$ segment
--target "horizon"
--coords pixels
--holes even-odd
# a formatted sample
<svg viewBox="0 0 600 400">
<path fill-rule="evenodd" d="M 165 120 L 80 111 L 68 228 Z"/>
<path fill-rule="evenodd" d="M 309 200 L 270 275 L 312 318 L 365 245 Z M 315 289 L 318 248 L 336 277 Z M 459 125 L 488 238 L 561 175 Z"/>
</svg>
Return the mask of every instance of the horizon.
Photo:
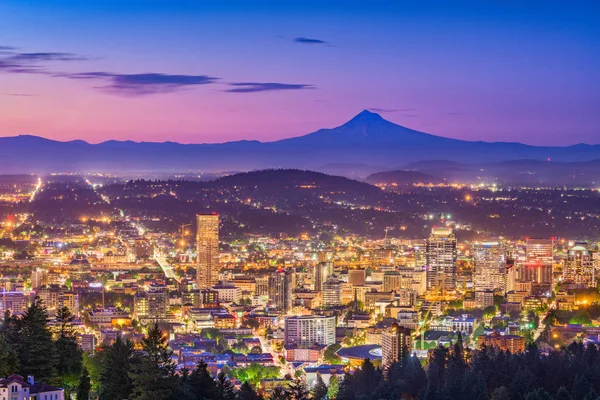
<svg viewBox="0 0 600 400">
<path fill-rule="evenodd" d="M 183 145 L 214 145 L 245 142 L 257 142 L 262 144 L 275 142 L 287 139 L 293 139 L 313 134 L 319 132 L 317 131 L 304 133 L 297 136 L 285 137 L 270 141 L 263 141 L 256 139 L 249 138 L 223 142 L 209 142 L 187 143 L 169 140 L 161 141 L 139 141 L 128 139 L 107 139 L 100 142 L 94 142 L 81 139 L 62 140 L 31 134 L 22 134 L 10 136 L 0 136 L 0 140 L 22 137 L 29 137 L 62 143 L 83 142 L 89 145 L 99 145 L 111 142 L 126 143 L 130 142 L 137 144 L 165 144 L 169 143 Z M 364 109 L 359 113 L 355 115 L 342 124 L 331 127 L 318 129 L 330 130 L 342 127 L 350 122 L 355 118 L 366 113 L 377 116 L 385 121 L 396 125 L 403 128 L 417 132 L 421 134 L 444 138 L 458 140 L 462 140 L 438 135 L 434 133 L 417 131 L 407 126 L 396 124 L 382 116 L 381 114 Z M 488 142 L 481 141 L 487 143 L 522 144 L 533 147 L 569 147 L 581 145 L 592 146 L 600 145 L 600 143 L 596 144 L 592 143 L 578 143 L 550 146 L 531 145 L 523 142 L 493 141 Z M 480 140 L 464 140 L 466 142 L 477 142 Z M 528 160 L 528 158 L 524 158 L 521 160 Z M 532 158 L 529 160 L 536 160 Z"/>
<path fill-rule="evenodd" d="M 538 146 L 567 146 L 579 144 L 600 144 L 598 129 L 600 125 L 598 86 L 600 30 L 596 23 L 600 10 L 593 1 L 553 2 L 516 1 L 509 3 L 469 1 L 444 2 L 439 0 L 394 2 L 353 0 L 340 3 L 316 3 L 257 1 L 216 3 L 179 1 L 80 2 L 67 0 L 22 2 L 11 0 L 0 3 L 0 137 L 31 135 L 59 141 L 81 140 L 95 144 L 111 140 L 161 143 L 202 144 L 257 140 L 264 143 L 300 136 L 325 128 L 337 127 L 362 108 L 381 114 L 386 120 L 417 131 L 457 140 L 519 143 Z"/>
</svg>

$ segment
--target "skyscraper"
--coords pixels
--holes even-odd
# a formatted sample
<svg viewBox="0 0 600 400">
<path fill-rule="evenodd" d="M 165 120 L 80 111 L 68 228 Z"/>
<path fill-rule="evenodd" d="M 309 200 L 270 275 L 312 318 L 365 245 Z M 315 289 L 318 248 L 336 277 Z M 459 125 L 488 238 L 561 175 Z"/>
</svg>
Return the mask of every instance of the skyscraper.
<svg viewBox="0 0 600 400">
<path fill-rule="evenodd" d="M 456 270 L 457 252 L 455 236 L 450 228 L 433 228 L 430 236 L 427 241 L 426 248 L 427 274 L 427 289 L 434 291 L 447 291 L 455 289 Z"/>
<path fill-rule="evenodd" d="M 527 262 L 530 263 L 537 262 L 535 263 L 553 264 L 553 239 L 527 239 L 526 250 L 526 254 Z"/>
<path fill-rule="evenodd" d="M 219 216 L 215 214 L 196 214 L 197 231 L 196 234 L 197 256 L 197 282 L 198 288 L 207 289 L 218 283 L 219 263 L 218 254 L 219 256 Z"/>
<path fill-rule="evenodd" d="M 474 245 L 473 262 L 474 270 L 473 283 L 476 291 L 503 290 L 505 286 L 504 282 L 505 268 L 506 261 L 504 247 L 498 242 L 483 242 Z"/>
<path fill-rule="evenodd" d="M 335 275 L 332 275 L 323 283 L 322 288 L 322 305 L 325 307 L 333 307 L 341 305 L 341 283 Z"/>
<path fill-rule="evenodd" d="M 323 284 L 327 279 L 327 278 L 333 274 L 333 262 L 320 262 L 315 266 L 314 273 L 314 290 L 321 291 L 323 290 Z"/>
<path fill-rule="evenodd" d="M 563 270 L 563 279 L 565 282 L 574 283 L 579 285 L 583 285 L 587 287 L 596 287 L 596 278 L 594 262 L 592 256 L 592 252 L 588 250 L 587 243 L 577 243 L 569 249 Z"/>
<path fill-rule="evenodd" d="M 286 313 L 291 310 L 292 306 L 293 278 L 294 273 L 292 269 L 285 270 L 281 269 L 269 276 L 269 296 L 274 307 L 279 311 Z"/>
<path fill-rule="evenodd" d="M 324 346 L 334 344 L 336 333 L 336 316 L 325 316 L 311 315 L 309 316 L 295 316 L 285 318 L 285 345 L 296 345 L 300 347 L 310 347 L 316 345 Z"/>
</svg>

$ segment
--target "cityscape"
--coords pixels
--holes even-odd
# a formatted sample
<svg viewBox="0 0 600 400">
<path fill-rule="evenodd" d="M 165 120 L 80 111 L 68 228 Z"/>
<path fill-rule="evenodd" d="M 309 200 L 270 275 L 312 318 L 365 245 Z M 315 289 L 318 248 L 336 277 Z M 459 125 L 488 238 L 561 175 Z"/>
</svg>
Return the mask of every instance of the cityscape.
<svg viewBox="0 0 600 400">
<path fill-rule="evenodd" d="M 352 0 L 315 2 L 239 1 L 17 2 L 0 3 L 0 39 L 0 72 L 0 400 L 600 400 L 600 152 L 598 108 L 598 8 L 592 1 L 552 2 L 417 1 Z"/>
</svg>

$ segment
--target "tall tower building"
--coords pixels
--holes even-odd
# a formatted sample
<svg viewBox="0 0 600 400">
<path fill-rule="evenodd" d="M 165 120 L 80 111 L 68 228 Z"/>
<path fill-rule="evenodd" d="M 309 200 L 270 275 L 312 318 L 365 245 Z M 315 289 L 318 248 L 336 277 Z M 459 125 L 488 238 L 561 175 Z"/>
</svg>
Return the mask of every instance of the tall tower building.
<svg viewBox="0 0 600 400">
<path fill-rule="evenodd" d="M 534 263 L 553 264 L 553 239 L 527 239 L 526 250 L 526 257 L 528 263 Z"/>
<path fill-rule="evenodd" d="M 587 247 L 587 243 L 577 243 L 569 249 L 563 270 L 563 281 L 583 285 L 587 287 L 596 287 L 596 278 L 593 254 Z"/>
<path fill-rule="evenodd" d="M 435 291 L 449 291 L 455 289 L 457 252 L 456 238 L 451 229 L 447 228 L 433 228 L 430 236 L 427 241 L 426 248 L 427 276 L 427 289 Z"/>
<path fill-rule="evenodd" d="M 197 231 L 196 234 L 197 258 L 197 282 L 198 288 L 207 289 L 218 283 L 219 263 L 218 254 L 219 256 L 219 215 L 213 214 L 196 214 Z"/>
<path fill-rule="evenodd" d="M 277 310 L 286 313 L 292 309 L 292 299 L 294 276 L 293 269 L 281 269 L 269 276 L 269 296 L 273 304 Z"/>
<path fill-rule="evenodd" d="M 329 276 L 333 275 L 333 262 L 320 262 L 315 266 L 314 273 L 314 290 L 321 291 L 323 290 L 323 284 Z"/>
<path fill-rule="evenodd" d="M 473 259 L 474 273 L 473 280 L 475 291 L 504 290 L 505 286 L 505 266 L 506 262 L 504 246 L 498 242 L 484 242 L 482 243 L 477 243 L 474 247 Z"/>
<path fill-rule="evenodd" d="M 364 269 L 349 269 L 348 272 L 348 283 L 355 286 L 358 285 L 364 285 L 366 280 L 366 270 Z"/>
</svg>

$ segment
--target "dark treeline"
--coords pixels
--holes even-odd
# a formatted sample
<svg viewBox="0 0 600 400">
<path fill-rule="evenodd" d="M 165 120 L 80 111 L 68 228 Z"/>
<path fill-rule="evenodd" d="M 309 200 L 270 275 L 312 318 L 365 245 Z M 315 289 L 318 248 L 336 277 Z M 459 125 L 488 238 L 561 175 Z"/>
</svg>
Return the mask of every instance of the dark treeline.
<svg viewBox="0 0 600 400">
<path fill-rule="evenodd" d="M 575 342 L 565 349 L 544 355 L 533 345 L 524 353 L 512 354 L 489 348 L 472 352 L 464 350 L 460 341 L 451 349 L 438 348 L 431 353 L 426 368 L 422 367 L 420 362 L 415 356 L 408 356 L 400 362 L 393 364 L 385 374 L 366 361 L 362 369 L 351 375 L 347 373 L 341 384 L 337 400 L 413 399 L 430 400 L 598 400 L 600 391 L 600 353 L 595 345 L 584 346 Z"/>
<path fill-rule="evenodd" d="M 147 334 L 139 345 L 120 338 L 111 344 L 102 346 L 93 356 L 83 355 L 77 344 L 71 325 L 73 317 L 65 307 L 58 311 L 53 334 L 49 328 L 47 314 L 40 300 L 36 298 L 22 318 L 6 315 L 0 327 L 0 377 L 13 374 L 34 375 L 36 379 L 65 388 L 66 398 L 113 400 L 260 400 L 265 397 L 269 400 L 417 400 L 600 400 L 600 352 L 597 346 L 575 342 L 563 349 L 544 354 L 533 345 L 523 353 L 513 354 L 490 348 L 476 351 L 464 349 L 460 337 L 452 349 L 438 348 L 431 352 L 425 368 L 415 356 L 408 355 L 382 372 L 366 359 L 361 368 L 347 374 L 341 379 L 332 375 L 328 388 L 319 374 L 313 391 L 309 391 L 302 377 L 282 381 L 282 385 L 265 394 L 258 390 L 249 382 L 243 382 L 238 389 L 231 378 L 232 374 L 226 367 L 214 378 L 202 362 L 191 370 L 178 371 L 166 336 L 156 324 L 150 326 Z"/>
</svg>

